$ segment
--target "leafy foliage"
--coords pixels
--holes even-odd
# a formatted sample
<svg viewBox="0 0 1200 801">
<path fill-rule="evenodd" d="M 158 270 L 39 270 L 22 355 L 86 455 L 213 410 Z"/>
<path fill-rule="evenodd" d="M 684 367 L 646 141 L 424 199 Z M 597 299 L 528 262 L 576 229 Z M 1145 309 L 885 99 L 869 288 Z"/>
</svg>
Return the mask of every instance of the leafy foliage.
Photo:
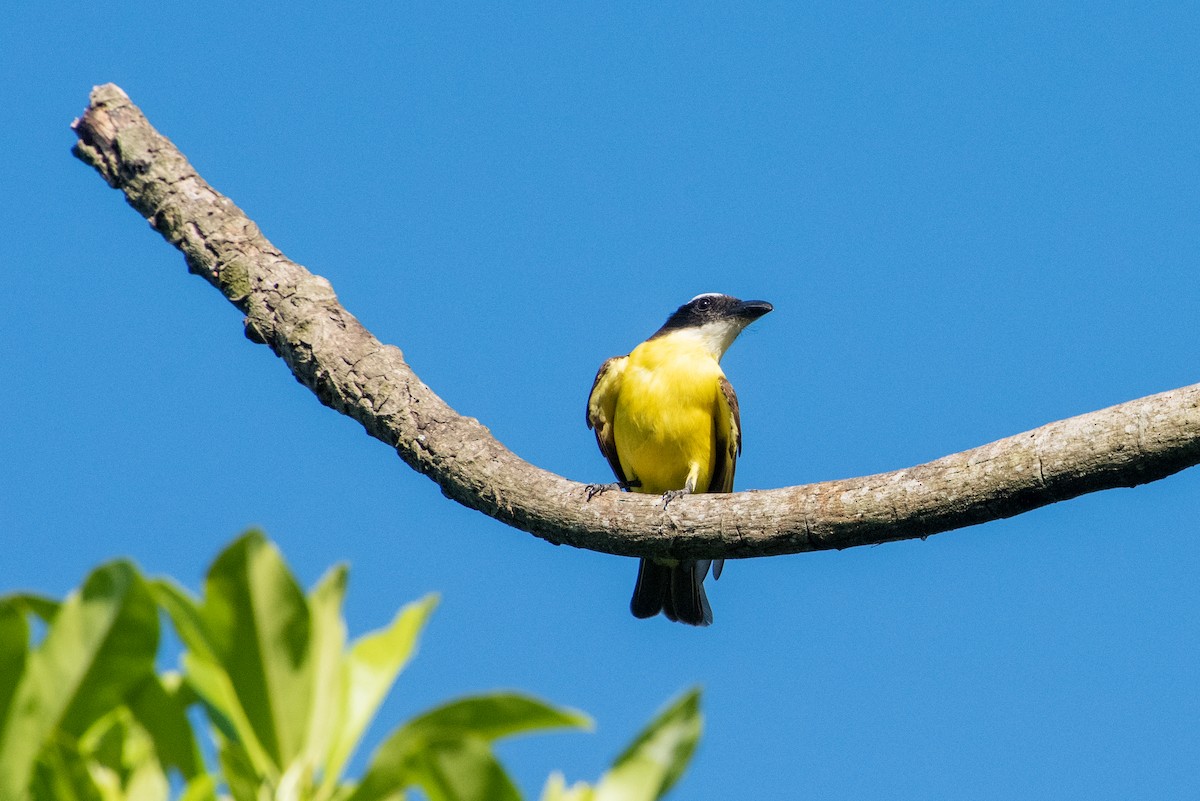
<svg viewBox="0 0 1200 801">
<path fill-rule="evenodd" d="M 225 549 L 209 568 L 200 599 L 168 579 L 147 579 L 127 560 L 101 565 L 61 603 L 29 594 L 0 597 L 0 798 L 18 801 L 163 801 L 174 788 L 180 801 L 395 801 L 415 787 L 430 801 L 519 801 L 521 795 L 491 748 L 500 738 L 555 729 L 587 729 L 588 717 L 523 694 L 497 693 L 463 698 L 427 711 L 397 728 L 374 752 L 360 781 L 346 778 L 345 769 L 401 670 L 415 653 L 419 637 L 438 600 L 432 595 L 405 606 L 387 626 L 349 643 L 342 608 L 347 582 L 347 569 L 335 566 L 306 594 L 274 545 L 258 532 L 248 532 Z M 681 775 L 696 748 L 701 728 L 698 692 L 692 691 L 671 705 L 646 727 L 594 787 L 581 783 L 568 788 L 559 773 L 548 780 L 542 801 L 637 801 L 661 798 Z M 182 673 L 155 671 L 161 610 L 183 643 Z M 218 764 L 207 767 L 189 708 L 202 707 Z"/>
<path fill-rule="evenodd" d="M 662 797 L 682 775 L 698 743 L 702 727 L 702 719 L 699 709 L 699 690 L 692 690 L 673 702 L 648 725 L 616 760 L 594 788 L 580 782 L 567 789 L 563 776 L 557 773 L 551 776 L 542 795 L 542 801 L 651 801 Z"/>
</svg>

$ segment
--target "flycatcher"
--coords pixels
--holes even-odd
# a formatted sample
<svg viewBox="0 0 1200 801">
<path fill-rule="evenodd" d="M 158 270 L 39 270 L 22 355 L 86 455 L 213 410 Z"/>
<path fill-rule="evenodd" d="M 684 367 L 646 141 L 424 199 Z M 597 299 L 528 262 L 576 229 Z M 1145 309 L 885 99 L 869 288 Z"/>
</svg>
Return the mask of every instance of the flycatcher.
<svg viewBox="0 0 1200 801">
<path fill-rule="evenodd" d="M 700 294 L 674 312 L 657 332 L 627 355 L 610 358 L 599 369 L 588 401 L 587 423 L 623 489 L 663 496 L 664 507 L 686 493 L 732 493 L 736 461 L 742 446 L 738 400 L 718 361 L 745 327 L 774 308 L 766 301 L 743 301 L 718 293 Z M 655 559 L 642 559 L 630 609 L 637 618 L 647 618 L 663 612 L 669 620 L 700 626 L 710 625 L 714 618 L 702 584 L 711 566 L 714 578 L 720 577 L 723 561 Z"/>
</svg>

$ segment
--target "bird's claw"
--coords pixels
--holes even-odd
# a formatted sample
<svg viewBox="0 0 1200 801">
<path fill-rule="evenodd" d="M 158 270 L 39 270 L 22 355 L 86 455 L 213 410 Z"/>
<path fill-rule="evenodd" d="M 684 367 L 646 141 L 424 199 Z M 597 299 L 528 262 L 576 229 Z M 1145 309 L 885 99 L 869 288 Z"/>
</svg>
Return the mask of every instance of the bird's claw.
<svg viewBox="0 0 1200 801">
<path fill-rule="evenodd" d="M 662 496 L 663 502 L 663 509 L 666 510 L 669 504 L 673 501 L 691 493 L 688 489 L 680 489 L 665 492 Z"/>
<path fill-rule="evenodd" d="M 604 484 L 587 484 L 585 488 L 587 501 L 591 500 L 596 496 L 608 491 L 616 489 L 626 491 L 630 491 L 637 487 L 641 487 L 641 483 L 638 479 L 633 481 L 627 482 L 620 481 Z"/>
<path fill-rule="evenodd" d="M 614 488 L 619 488 L 619 483 L 610 483 L 608 484 L 590 484 L 586 485 L 586 500 L 590 502 L 594 497 Z"/>
</svg>

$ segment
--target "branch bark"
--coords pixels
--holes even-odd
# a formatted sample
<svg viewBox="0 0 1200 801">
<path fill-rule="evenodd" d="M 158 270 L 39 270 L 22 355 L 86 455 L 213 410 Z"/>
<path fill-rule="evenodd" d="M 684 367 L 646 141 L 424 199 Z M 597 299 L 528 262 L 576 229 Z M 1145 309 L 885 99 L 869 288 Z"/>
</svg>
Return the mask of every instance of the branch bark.
<svg viewBox="0 0 1200 801">
<path fill-rule="evenodd" d="M 110 84 L 94 88 L 87 111 L 72 126 L 78 137 L 73 153 L 92 167 L 185 256 L 190 271 L 205 278 L 243 312 L 246 336 L 271 348 L 322 403 L 359 421 L 370 435 L 394 447 L 404 461 L 436 482 L 448 498 L 553 543 L 622 555 L 727 558 L 778 555 L 915 538 L 1011 516 L 1086 493 L 1155 481 L 1200 462 L 1200 385 L 1189 386 L 1054 423 L 928 463 L 888 473 L 788 488 L 681 498 L 664 511 L 657 497 L 611 492 L 586 501 L 585 486 L 528 464 L 503 447 L 479 421 L 457 414 L 415 375 L 398 348 L 378 342 L 338 301 L 329 282 L 287 259 L 237 206 L 206 183 L 173 144 L 155 130 L 122 90 Z"/>
</svg>

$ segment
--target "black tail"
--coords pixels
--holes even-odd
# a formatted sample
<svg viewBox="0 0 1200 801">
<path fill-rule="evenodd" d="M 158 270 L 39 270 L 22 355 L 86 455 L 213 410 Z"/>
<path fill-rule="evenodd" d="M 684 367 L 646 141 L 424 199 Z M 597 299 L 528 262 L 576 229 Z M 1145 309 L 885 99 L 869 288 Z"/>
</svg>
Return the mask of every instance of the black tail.
<svg viewBox="0 0 1200 801">
<path fill-rule="evenodd" d="M 662 612 L 671 620 L 697 626 L 707 626 L 713 622 L 712 612 L 702 584 L 710 568 L 710 560 L 683 561 L 673 565 L 660 563 L 649 559 L 641 559 L 638 576 L 630 606 L 632 614 L 639 618 L 648 618 Z"/>
</svg>

